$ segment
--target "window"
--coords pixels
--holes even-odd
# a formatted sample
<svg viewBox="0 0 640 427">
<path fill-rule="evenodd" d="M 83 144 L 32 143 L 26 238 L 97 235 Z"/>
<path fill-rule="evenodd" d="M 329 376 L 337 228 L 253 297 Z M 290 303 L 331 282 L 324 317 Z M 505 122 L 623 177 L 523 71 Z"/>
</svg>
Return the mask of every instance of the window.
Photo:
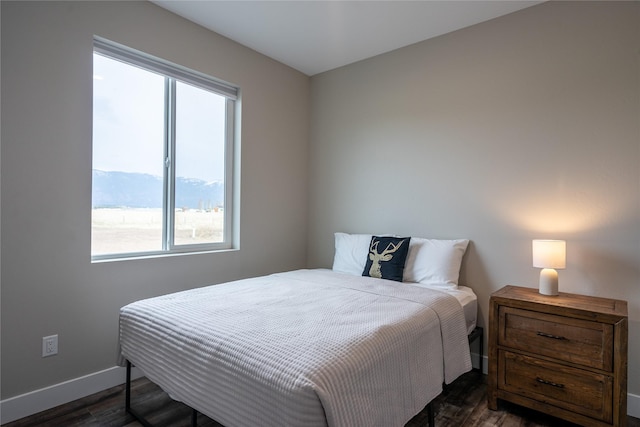
<svg viewBox="0 0 640 427">
<path fill-rule="evenodd" d="M 233 193 L 234 134 L 238 89 L 201 74 L 98 38 L 94 39 L 92 206 L 92 232 L 91 251 L 93 260 L 144 256 L 164 253 L 227 249 L 232 247 L 234 210 Z"/>
</svg>

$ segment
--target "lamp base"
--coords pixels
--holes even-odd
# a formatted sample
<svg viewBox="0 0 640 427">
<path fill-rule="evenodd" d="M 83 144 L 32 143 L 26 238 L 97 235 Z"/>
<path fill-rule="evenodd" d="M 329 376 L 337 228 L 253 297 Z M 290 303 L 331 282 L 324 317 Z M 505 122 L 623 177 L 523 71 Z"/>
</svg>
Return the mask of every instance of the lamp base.
<svg viewBox="0 0 640 427">
<path fill-rule="evenodd" d="M 540 274 L 539 289 L 539 294 L 554 296 L 558 295 L 558 272 L 554 269 L 546 268 L 541 270 Z"/>
</svg>

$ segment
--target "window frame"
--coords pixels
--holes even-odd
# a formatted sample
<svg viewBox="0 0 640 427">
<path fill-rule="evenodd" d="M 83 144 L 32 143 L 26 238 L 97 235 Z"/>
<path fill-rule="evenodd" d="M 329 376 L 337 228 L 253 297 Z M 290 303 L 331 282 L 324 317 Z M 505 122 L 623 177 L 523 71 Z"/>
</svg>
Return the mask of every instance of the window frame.
<svg viewBox="0 0 640 427">
<path fill-rule="evenodd" d="M 98 54 L 113 60 L 162 75 L 166 79 L 164 92 L 165 104 L 163 186 L 162 229 L 162 249 L 155 251 L 121 252 L 105 254 L 91 255 L 91 262 L 161 256 L 176 254 L 211 252 L 236 249 L 239 224 L 235 221 L 239 216 L 237 195 L 238 177 L 235 171 L 237 160 L 236 155 L 239 144 L 240 92 L 239 88 L 210 76 L 164 60 L 94 35 L 92 54 Z M 216 94 L 225 97 L 224 183 L 223 234 L 223 242 L 187 244 L 175 244 L 175 187 L 176 179 L 175 170 L 176 146 L 176 82 L 185 83 Z"/>
</svg>

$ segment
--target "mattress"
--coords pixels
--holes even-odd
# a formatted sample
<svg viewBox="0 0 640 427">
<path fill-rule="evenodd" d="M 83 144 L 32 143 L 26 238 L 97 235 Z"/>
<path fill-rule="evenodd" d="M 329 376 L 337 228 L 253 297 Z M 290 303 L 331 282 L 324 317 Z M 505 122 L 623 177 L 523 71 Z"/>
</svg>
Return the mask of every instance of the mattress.
<svg viewBox="0 0 640 427">
<path fill-rule="evenodd" d="M 228 427 L 253 425 L 270 426 L 378 426 L 403 425 L 441 392 L 442 384 L 451 382 L 471 368 L 466 321 L 462 306 L 454 296 L 441 292 L 375 278 L 350 276 L 328 270 L 300 270 L 190 290 L 136 302 L 123 307 L 120 314 L 120 338 L 121 360 L 129 360 L 171 396 Z"/>
</svg>

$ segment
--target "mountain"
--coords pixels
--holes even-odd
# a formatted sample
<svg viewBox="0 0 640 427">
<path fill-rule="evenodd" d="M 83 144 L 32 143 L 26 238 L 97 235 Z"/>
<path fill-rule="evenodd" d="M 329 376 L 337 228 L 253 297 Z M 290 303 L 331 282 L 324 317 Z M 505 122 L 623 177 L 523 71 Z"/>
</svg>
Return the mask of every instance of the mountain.
<svg viewBox="0 0 640 427">
<path fill-rule="evenodd" d="M 133 208 L 162 208 L 163 181 L 161 177 L 147 174 L 111 171 L 92 170 L 93 183 L 92 206 L 98 208 L 128 207 Z M 176 199 L 175 204 L 176 208 L 209 209 L 215 207 L 222 207 L 224 203 L 224 184 L 220 182 L 209 183 L 198 179 L 178 177 L 176 181 Z"/>
</svg>

